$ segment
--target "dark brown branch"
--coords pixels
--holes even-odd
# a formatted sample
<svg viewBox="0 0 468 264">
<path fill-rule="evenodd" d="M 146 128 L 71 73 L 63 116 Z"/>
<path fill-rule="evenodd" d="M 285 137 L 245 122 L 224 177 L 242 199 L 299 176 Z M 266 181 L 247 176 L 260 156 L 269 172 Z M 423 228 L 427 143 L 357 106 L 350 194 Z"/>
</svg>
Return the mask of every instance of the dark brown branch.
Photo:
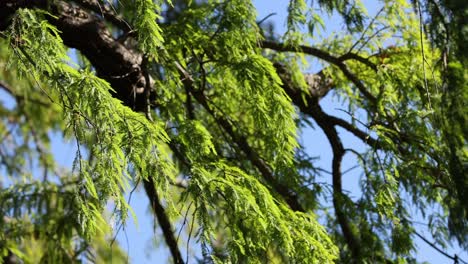
<svg viewBox="0 0 468 264">
<path fill-rule="evenodd" d="M 341 127 L 351 133 L 365 143 L 371 147 L 375 149 L 380 149 L 384 148 L 380 141 L 371 137 L 369 134 L 361 130 L 355 126 L 349 123 L 344 120 L 337 117 L 328 115 L 326 114 L 333 125 L 336 125 Z"/>
<path fill-rule="evenodd" d="M 321 73 L 313 77 L 309 74 L 306 79 L 309 86 L 309 91 L 307 94 L 301 90 L 294 87 L 290 78 L 290 74 L 283 65 L 276 63 L 274 65 L 279 75 L 283 82 L 283 88 L 296 106 L 298 106 L 301 112 L 310 116 L 314 114 L 314 110 L 311 106 L 315 104 L 323 97 L 324 97 L 333 86 L 333 82 L 327 78 Z M 336 125 L 345 129 L 360 139 L 365 143 L 372 147 L 379 149 L 383 148 L 382 144 L 377 140 L 373 138 L 368 134 L 342 119 L 329 115 L 323 112 L 323 114 L 331 125 Z M 309 81 L 309 79 L 314 79 L 314 81 Z"/>
<path fill-rule="evenodd" d="M 150 200 L 151 207 L 156 215 L 158 221 L 163 232 L 164 237 L 167 244 L 173 257 L 174 263 L 179 264 L 184 263 L 181 253 L 178 247 L 177 241 L 174 235 L 173 229 L 170 221 L 166 213 L 164 208 L 161 203 L 157 192 L 155 187 L 154 180 L 150 177 L 144 180 L 144 187 L 147 195 Z"/>
<path fill-rule="evenodd" d="M 377 72 L 378 69 L 376 64 L 372 63 L 368 58 L 365 58 L 355 53 L 350 52 L 338 57 L 339 60 L 343 62 L 347 60 L 355 60 L 360 62 L 364 64 L 376 72 Z"/>
<path fill-rule="evenodd" d="M 328 62 L 332 64 L 336 65 L 341 62 L 338 58 L 323 50 L 308 46 L 302 45 L 295 46 L 291 45 L 287 45 L 282 43 L 264 40 L 260 45 L 262 48 L 266 48 L 277 51 L 282 52 L 298 52 L 308 54 Z"/>
<path fill-rule="evenodd" d="M 341 63 L 336 64 L 347 78 L 351 81 L 364 96 L 373 103 L 375 104 L 377 101 L 376 97 L 371 94 L 364 85 L 357 77 L 357 76 L 353 74 L 343 62 L 339 62 Z"/>
<path fill-rule="evenodd" d="M 46 8 L 48 1 L 46 0 L 0 0 L 0 31 L 4 31 L 10 25 L 12 17 L 18 9 L 23 8 Z"/>
<path fill-rule="evenodd" d="M 261 47 L 270 49 L 281 52 L 298 52 L 308 54 L 328 62 L 338 67 L 343 73 L 357 88 L 367 99 L 374 103 L 378 100 L 370 93 L 358 77 L 350 71 L 344 62 L 347 59 L 355 58 L 360 56 L 356 54 L 352 55 L 345 54 L 343 59 L 339 57 L 336 57 L 325 51 L 312 47 L 302 45 L 296 46 L 288 45 L 280 43 L 269 41 L 262 41 L 260 45 Z M 358 61 L 363 61 L 368 59 L 362 58 Z"/>
<path fill-rule="evenodd" d="M 114 96 L 123 101 L 125 105 L 129 106 L 138 111 L 146 112 L 147 102 L 147 97 L 145 93 L 146 81 L 142 68 L 143 56 L 137 52 L 126 47 L 122 44 L 114 39 L 102 20 L 97 17 L 90 14 L 78 7 L 62 2 L 58 2 L 57 5 L 52 7 L 53 13 L 59 18 L 48 17 L 49 21 L 53 24 L 61 31 L 60 35 L 66 45 L 77 49 L 88 58 L 97 71 L 98 76 L 108 81 L 116 92 Z"/>
<path fill-rule="evenodd" d="M 361 248 L 360 242 L 357 236 L 353 231 L 351 225 L 348 221 L 346 214 L 343 207 L 345 196 L 343 193 L 341 165 L 345 152 L 342 142 L 333 124 L 329 120 L 329 116 L 325 114 L 317 102 L 317 103 L 311 106 L 312 111 L 311 112 L 312 116 L 317 123 L 319 125 L 326 135 L 332 148 L 333 155 L 332 166 L 333 201 L 336 216 L 346 242 L 351 251 L 352 256 L 355 261 L 359 260 L 361 255 Z"/>
<path fill-rule="evenodd" d="M 186 99 L 185 103 L 185 107 L 187 112 L 187 118 L 190 120 L 194 120 L 195 118 L 195 111 L 194 106 L 192 100 L 192 96 L 190 93 L 189 89 L 186 87 L 185 86 Z"/>
<path fill-rule="evenodd" d="M 315 97 L 310 93 L 304 96 L 304 92 L 294 87 L 290 81 L 289 75 L 286 69 L 281 64 L 274 64 L 279 74 L 283 81 L 283 88 L 292 100 L 295 105 L 304 113 L 312 117 L 323 131 L 327 137 L 332 148 L 333 155 L 332 166 L 333 201 L 336 216 L 346 242 L 352 253 L 353 259 L 358 260 L 360 256 L 360 244 L 359 240 L 352 230 L 345 213 L 342 208 L 344 196 L 342 188 L 342 178 L 341 165 L 345 150 L 336 130 L 335 125 L 341 125 L 357 134 L 358 137 L 369 142 L 366 135 L 358 129 L 353 127 L 343 120 L 327 115 L 321 108 L 319 104 L 320 96 Z M 329 87 L 326 87 L 327 84 L 321 83 L 326 86 L 319 89 L 327 90 L 331 88 L 332 83 L 328 82 Z M 316 90 L 319 88 L 311 88 L 311 90 Z"/>
<path fill-rule="evenodd" d="M 281 43 L 266 40 L 261 42 L 260 46 L 264 48 L 272 49 L 273 50 L 283 52 L 298 52 L 307 54 L 318 58 L 328 62 L 337 66 L 347 60 L 353 59 L 362 63 L 377 72 L 377 66 L 368 59 L 363 57 L 356 53 L 350 52 L 338 57 L 335 56 L 326 51 L 316 48 L 308 46 L 302 45 L 296 46 L 288 45 Z"/>
</svg>

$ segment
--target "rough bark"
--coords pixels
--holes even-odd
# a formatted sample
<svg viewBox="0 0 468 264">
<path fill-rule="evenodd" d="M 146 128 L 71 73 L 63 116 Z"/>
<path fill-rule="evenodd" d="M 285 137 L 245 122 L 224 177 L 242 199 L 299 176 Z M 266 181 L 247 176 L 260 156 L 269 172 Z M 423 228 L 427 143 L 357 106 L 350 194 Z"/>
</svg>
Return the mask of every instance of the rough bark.
<svg viewBox="0 0 468 264">
<path fill-rule="evenodd" d="M 61 31 L 61 36 L 65 44 L 70 47 L 78 49 L 91 63 L 97 72 L 98 76 L 108 81 L 115 90 L 115 96 L 122 101 L 126 105 L 137 111 L 146 111 L 146 99 L 145 92 L 146 82 L 142 66 L 143 58 L 141 54 L 114 39 L 102 20 L 79 7 L 63 2 L 58 2 L 55 13 L 59 14 L 58 19 L 51 17 L 48 20 Z"/>
</svg>

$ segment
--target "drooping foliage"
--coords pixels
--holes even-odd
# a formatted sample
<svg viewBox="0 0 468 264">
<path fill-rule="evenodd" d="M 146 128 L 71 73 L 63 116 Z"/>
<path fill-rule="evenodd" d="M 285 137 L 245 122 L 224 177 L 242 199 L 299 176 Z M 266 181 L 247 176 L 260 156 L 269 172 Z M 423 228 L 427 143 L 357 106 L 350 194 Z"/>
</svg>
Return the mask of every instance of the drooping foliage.
<svg viewBox="0 0 468 264">
<path fill-rule="evenodd" d="M 380 1 L 369 12 L 361 1 L 289 1 L 286 34 L 281 37 L 258 21 L 254 2 L 246 0 L 215 1 L 85 0 L 63 1 L 6 1 L 0 3 L 0 90 L 9 99 L 0 101 L 0 159 L 1 187 L 0 252 L 3 262 L 10 263 L 15 258 L 27 263 L 43 262 L 68 263 L 88 259 L 99 262 L 125 262 L 125 255 L 111 239 L 133 212 L 126 195 L 143 186 L 175 263 L 184 263 L 175 226 L 186 229 L 188 238 L 195 236 L 199 247 L 197 256 L 204 262 L 229 263 L 353 263 L 415 262 L 414 238 L 420 235 L 414 223 L 422 220 L 439 247 L 456 240 L 463 248 L 468 248 L 468 193 L 466 135 L 466 57 L 462 56 L 464 29 L 451 33 L 461 23 L 463 15 L 448 0 L 437 6 L 434 1 Z M 310 125 L 325 134 L 332 151 L 331 165 L 321 169 L 299 141 L 301 129 Z M 72 167 L 63 169 L 52 154 L 51 145 L 59 136 L 73 143 L 77 152 Z M 344 182 L 343 157 L 353 155 L 362 173 L 353 196 Z M 338 17 L 344 26 L 342 31 L 325 34 L 324 16 L 328 14 Z M 321 102 L 325 96 L 334 98 L 337 107 L 345 108 L 342 116 L 332 116 Z M 362 147 L 348 146 L 343 132 L 362 141 Z M 308 63 L 320 63 L 318 73 L 308 73 Z M 34 253 L 31 248 L 40 246 L 42 250 Z"/>
</svg>

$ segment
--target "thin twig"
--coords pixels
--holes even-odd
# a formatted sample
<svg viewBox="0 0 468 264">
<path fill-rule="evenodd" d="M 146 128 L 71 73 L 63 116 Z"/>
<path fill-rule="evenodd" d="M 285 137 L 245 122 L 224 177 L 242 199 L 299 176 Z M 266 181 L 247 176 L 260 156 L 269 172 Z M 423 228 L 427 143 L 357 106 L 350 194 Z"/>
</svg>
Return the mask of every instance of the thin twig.
<svg viewBox="0 0 468 264">
<path fill-rule="evenodd" d="M 271 13 L 264 17 L 264 18 L 257 22 L 258 27 L 259 26 L 265 21 L 269 18 L 278 14 L 274 12 L 272 13 Z"/>
<path fill-rule="evenodd" d="M 347 53 L 351 53 L 352 51 L 357 45 L 364 37 L 365 34 L 369 28 L 373 25 L 377 18 L 384 9 L 384 7 L 382 7 L 372 19 L 365 29 L 363 30 L 361 35 L 358 39 L 351 47 L 348 51 Z"/>
<path fill-rule="evenodd" d="M 440 253 L 450 259 L 454 261 L 462 261 L 464 263 L 468 263 L 462 259 L 455 254 L 456 255 L 452 256 L 447 253 L 441 249 L 434 243 L 431 242 L 422 235 L 416 231 L 414 231 L 414 234 L 417 236 L 427 244 Z M 456 263 L 458 262 L 454 262 Z"/>
<path fill-rule="evenodd" d="M 190 241 L 192 234 L 194 225 L 195 217 L 195 213 L 197 209 L 198 208 L 196 208 L 193 214 L 192 219 L 191 225 L 188 238 L 187 242 L 186 251 L 186 263 L 188 264 L 189 262 L 189 247 Z"/>
</svg>

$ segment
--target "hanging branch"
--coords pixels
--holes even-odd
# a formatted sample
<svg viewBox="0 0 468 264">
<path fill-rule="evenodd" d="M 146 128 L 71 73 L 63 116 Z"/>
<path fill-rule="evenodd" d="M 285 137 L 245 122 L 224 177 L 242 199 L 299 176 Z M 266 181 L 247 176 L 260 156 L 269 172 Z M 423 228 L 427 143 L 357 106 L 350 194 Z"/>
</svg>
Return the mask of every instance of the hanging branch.
<svg viewBox="0 0 468 264">
<path fill-rule="evenodd" d="M 161 203 L 157 192 L 155 186 L 154 181 L 152 177 L 149 177 L 143 181 L 145 190 L 147 195 L 150 200 L 150 204 L 152 209 L 156 216 L 162 230 L 166 243 L 168 246 L 172 255 L 175 264 L 183 264 L 184 262 L 176 240 L 172 226 L 168 216 L 167 215 L 164 208 Z"/>
</svg>

